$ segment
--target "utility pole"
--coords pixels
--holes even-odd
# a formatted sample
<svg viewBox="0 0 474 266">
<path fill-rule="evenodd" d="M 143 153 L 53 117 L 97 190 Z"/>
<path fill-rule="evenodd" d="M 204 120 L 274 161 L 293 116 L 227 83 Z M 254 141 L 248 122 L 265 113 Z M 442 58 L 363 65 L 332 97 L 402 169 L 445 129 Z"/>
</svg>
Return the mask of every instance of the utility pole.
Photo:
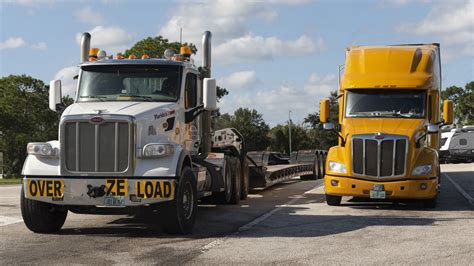
<svg viewBox="0 0 474 266">
<path fill-rule="evenodd" d="M 341 71 L 344 69 L 345 65 L 343 64 L 341 65 L 339 65 L 338 68 L 338 85 L 337 87 L 339 91 L 340 88 L 340 81 Z"/>
<path fill-rule="evenodd" d="M 291 130 L 291 110 L 289 110 L 289 117 L 288 121 L 289 131 L 289 155 L 291 156 L 292 151 Z"/>
</svg>

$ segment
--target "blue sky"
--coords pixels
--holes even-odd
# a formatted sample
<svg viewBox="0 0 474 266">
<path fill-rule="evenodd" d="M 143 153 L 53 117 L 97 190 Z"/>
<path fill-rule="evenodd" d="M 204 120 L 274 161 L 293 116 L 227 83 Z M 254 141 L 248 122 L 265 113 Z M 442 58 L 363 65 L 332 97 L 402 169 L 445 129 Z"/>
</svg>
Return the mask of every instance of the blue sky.
<svg viewBox="0 0 474 266">
<path fill-rule="evenodd" d="M 75 93 L 72 77 L 77 70 L 75 66 L 79 60 L 78 34 L 85 31 L 92 32 L 92 45 L 113 53 L 123 51 L 145 37 L 161 35 L 173 41 L 179 40 L 179 28 L 183 27 L 183 40 L 200 45 L 200 36 L 204 30 L 211 30 L 213 34 L 213 76 L 231 92 L 219 104 L 222 112 L 232 112 L 239 106 L 257 109 L 272 126 L 286 122 L 288 110 L 292 110 L 292 119 L 300 123 L 308 113 L 317 111 L 319 99 L 325 97 L 337 87 L 338 66 L 344 63 L 345 47 L 356 45 L 441 42 L 443 69 L 443 86 L 463 86 L 474 79 L 474 0 L 435 1 L 425 0 L 343 1 L 273 0 L 263 1 L 231 0 L 211 1 L 114 1 L 110 0 L 94 1 L 21 0 L 15 1 L 0 0 L 0 77 L 12 74 L 27 74 L 47 82 L 52 79 L 62 78 L 64 89 L 71 94 Z M 200 52 L 195 58 L 199 61 Z"/>
</svg>

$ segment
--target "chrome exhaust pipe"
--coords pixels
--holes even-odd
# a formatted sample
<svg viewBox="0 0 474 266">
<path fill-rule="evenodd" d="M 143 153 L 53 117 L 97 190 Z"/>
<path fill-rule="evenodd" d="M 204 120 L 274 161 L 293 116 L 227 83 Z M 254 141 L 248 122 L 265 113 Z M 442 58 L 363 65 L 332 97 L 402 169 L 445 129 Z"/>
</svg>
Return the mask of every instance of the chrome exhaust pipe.
<svg viewBox="0 0 474 266">
<path fill-rule="evenodd" d="M 91 36 L 88 32 L 84 32 L 81 37 L 81 56 L 81 63 L 87 62 L 89 60 L 89 56 L 90 44 Z"/>
<path fill-rule="evenodd" d="M 204 68 L 206 68 L 207 72 L 208 72 L 206 77 L 210 78 L 211 76 L 211 44 L 212 34 L 210 31 L 206 31 L 203 33 L 202 42 L 202 50 L 203 48 L 202 57 L 202 63 Z"/>
<path fill-rule="evenodd" d="M 201 114 L 202 136 L 202 153 L 207 154 L 211 152 L 212 145 L 211 124 L 211 114 L 209 111 L 205 111 Z M 204 31 L 202 39 L 202 65 L 205 70 L 204 77 L 209 79 L 211 76 L 211 43 L 212 35 L 210 31 Z"/>
</svg>

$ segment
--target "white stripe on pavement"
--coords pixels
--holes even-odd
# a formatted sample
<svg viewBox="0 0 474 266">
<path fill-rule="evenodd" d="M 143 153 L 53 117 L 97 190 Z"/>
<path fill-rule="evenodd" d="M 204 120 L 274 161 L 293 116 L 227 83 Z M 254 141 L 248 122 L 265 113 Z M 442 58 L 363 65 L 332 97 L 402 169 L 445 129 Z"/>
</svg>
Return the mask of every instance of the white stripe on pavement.
<svg viewBox="0 0 474 266">
<path fill-rule="evenodd" d="M 20 218 L 5 216 L 0 216 L 0 226 L 4 226 L 17 223 L 23 222 L 24 221 Z"/>
<path fill-rule="evenodd" d="M 442 173 L 455 187 L 461 194 L 469 203 L 469 204 L 474 206 L 474 200 L 466 191 L 462 189 L 460 185 L 455 182 L 447 173 Z"/>
<path fill-rule="evenodd" d="M 297 201 L 303 198 L 306 193 L 317 188 L 322 187 L 323 184 L 319 184 L 306 192 L 301 195 L 292 196 L 292 199 L 282 205 L 278 205 L 270 211 L 260 216 L 248 223 L 242 226 L 235 232 L 231 234 L 215 240 L 207 244 L 201 248 L 201 252 L 207 251 L 221 244 L 226 241 L 229 237 L 233 237 L 244 231 L 248 230 L 264 221 L 274 214 L 281 210 L 282 208 L 291 206 Z"/>
</svg>

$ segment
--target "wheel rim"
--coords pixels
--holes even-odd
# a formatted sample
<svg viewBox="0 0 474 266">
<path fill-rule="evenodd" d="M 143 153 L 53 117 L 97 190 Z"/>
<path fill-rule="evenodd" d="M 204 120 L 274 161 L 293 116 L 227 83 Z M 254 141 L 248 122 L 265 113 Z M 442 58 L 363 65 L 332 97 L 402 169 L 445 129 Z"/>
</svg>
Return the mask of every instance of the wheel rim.
<svg viewBox="0 0 474 266">
<path fill-rule="evenodd" d="M 182 198 L 183 213 L 185 218 L 188 219 L 192 216 L 194 205 L 194 197 L 192 188 L 190 183 L 187 183 L 185 187 L 185 189 L 183 193 L 183 200 Z"/>
</svg>

